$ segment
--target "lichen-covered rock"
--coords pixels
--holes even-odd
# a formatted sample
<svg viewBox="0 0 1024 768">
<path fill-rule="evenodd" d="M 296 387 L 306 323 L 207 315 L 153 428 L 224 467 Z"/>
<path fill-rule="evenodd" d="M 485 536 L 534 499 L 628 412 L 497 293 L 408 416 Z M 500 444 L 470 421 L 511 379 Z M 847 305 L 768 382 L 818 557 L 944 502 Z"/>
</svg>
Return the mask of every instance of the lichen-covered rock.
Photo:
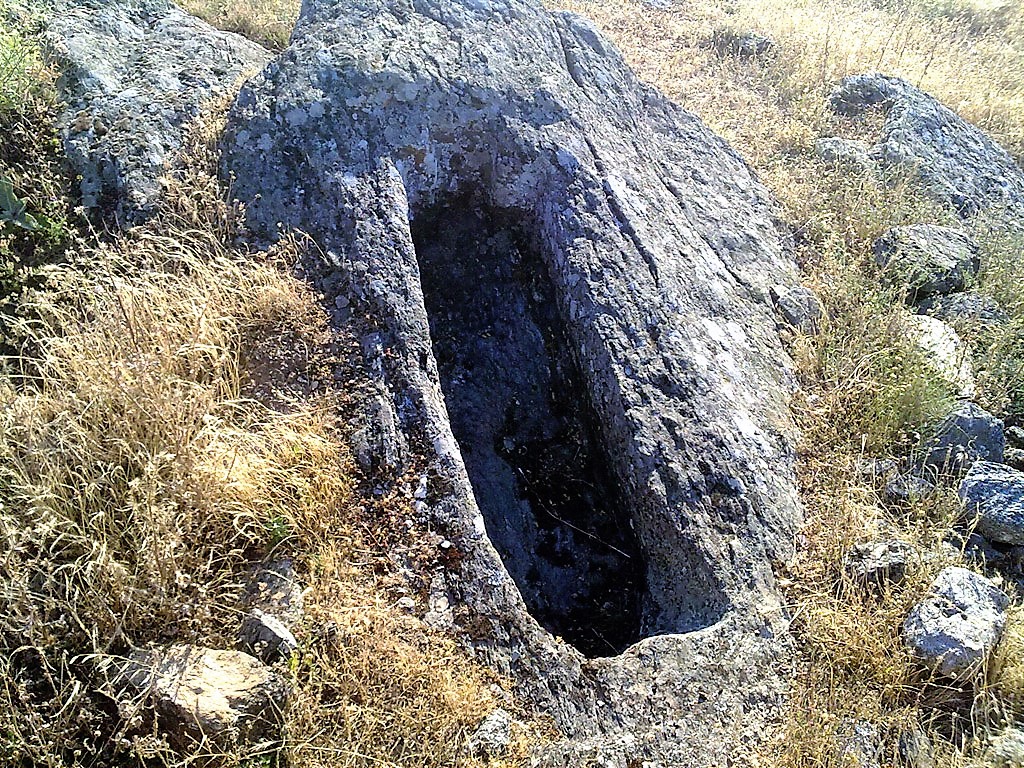
<svg viewBox="0 0 1024 768">
<path fill-rule="evenodd" d="M 904 637 L 908 646 L 919 660 L 941 676 L 958 679 L 966 679 L 978 673 L 988 655 L 999 642 L 1006 624 L 1009 600 L 1005 593 L 987 579 L 965 568 L 947 567 L 939 573 L 928 596 L 913 608 L 903 626 Z"/>
<path fill-rule="evenodd" d="M 815 145 L 815 153 L 825 163 L 862 174 L 866 174 L 876 171 L 877 167 L 869 152 L 869 145 L 863 141 L 846 139 L 839 137 L 824 137 L 816 140 Z"/>
<path fill-rule="evenodd" d="M 883 269 L 883 277 L 892 285 L 906 288 L 908 300 L 915 303 L 935 294 L 944 294 L 963 290 L 977 273 L 980 266 L 980 248 L 971 236 L 957 229 L 929 224 L 916 224 L 891 228 L 875 241 L 873 249 L 877 264 Z"/>
<path fill-rule="evenodd" d="M 467 748 L 470 754 L 484 757 L 499 756 L 506 752 L 512 741 L 512 716 L 506 711 L 499 708 L 491 713 L 481 722 L 468 741 Z"/>
<path fill-rule="evenodd" d="M 976 529 L 978 533 L 992 541 L 1016 545 L 1024 545 L 1024 472 L 1005 465 L 986 461 L 978 461 L 971 466 L 960 487 L 960 494 L 969 518 L 977 518 Z"/>
<path fill-rule="evenodd" d="M 926 315 L 910 315 L 904 318 L 904 328 L 909 338 L 918 348 L 924 356 L 924 362 L 934 375 L 945 381 L 960 398 L 972 398 L 977 388 L 969 349 L 956 332 L 948 323 Z"/>
<path fill-rule="evenodd" d="M 158 729 L 177 747 L 192 749 L 196 743 L 204 743 L 221 750 L 230 750 L 277 737 L 288 692 L 287 686 L 277 674 L 253 657 L 238 651 L 217 650 L 190 645 L 177 645 L 164 649 L 136 650 L 125 660 L 107 662 L 108 678 L 119 699 L 146 699 L 156 712 Z"/>
<path fill-rule="evenodd" d="M 949 323 L 959 330 L 964 328 L 974 330 L 980 327 L 1002 325 L 1008 322 L 1009 316 L 993 298 L 973 291 L 967 291 L 929 297 L 918 304 L 918 313 L 931 316 Z"/>
<path fill-rule="evenodd" d="M 507 675 L 573 739 L 551 750 L 576 765 L 590 748 L 612 761 L 652 759 L 698 766 L 723 764 L 735 743 L 739 721 L 755 738 L 785 687 L 782 661 L 790 645 L 770 564 L 790 557 L 799 510 L 792 467 L 794 429 L 787 405 L 793 376 L 776 330 L 769 287 L 797 285 L 787 237 L 775 221 L 773 201 L 738 156 L 693 117 L 638 81 L 615 50 L 585 22 L 528 0 L 364 0 L 350 3 L 307 1 L 288 50 L 240 92 L 223 139 L 224 163 L 254 236 L 271 240 L 284 228 L 300 228 L 318 242 L 301 266 L 332 306 L 343 295 L 347 311 L 333 314 L 362 340 L 365 375 L 387 400 L 390 428 L 374 432 L 406 439 L 382 450 L 408 463 L 415 450 L 429 468 L 431 491 L 417 503 L 458 554 L 458 567 L 441 571 L 446 624 L 470 628 L 477 654 Z"/>
<path fill-rule="evenodd" d="M 898 585 L 905 580 L 908 568 L 912 565 L 915 554 L 913 546 L 897 539 L 858 543 L 847 554 L 843 563 L 845 572 L 854 582 L 875 587 L 883 587 L 887 585 Z"/>
<path fill-rule="evenodd" d="M 778 312 L 786 324 L 806 334 L 814 334 L 819 333 L 824 312 L 821 302 L 813 291 L 803 286 L 790 286 L 783 285 L 770 287 L 770 296 Z"/>
<path fill-rule="evenodd" d="M 965 471 L 977 460 L 1000 463 L 1003 459 L 1005 444 L 1002 421 L 975 404 L 967 401 L 958 404 L 943 419 L 935 429 L 934 437 L 926 443 L 922 451 L 921 464 L 940 475 L 958 475 Z"/>
<path fill-rule="evenodd" d="M 1024 221 L 1024 173 L 1009 154 L 982 132 L 928 94 L 901 79 L 874 73 L 849 77 L 843 80 L 829 98 L 833 109 L 842 115 L 858 115 L 871 108 L 883 109 L 886 114 L 879 142 L 869 152 L 885 173 L 913 178 L 925 194 L 967 219 L 983 213 L 993 223 L 1020 230 Z"/>
<path fill-rule="evenodd" d="M 205 103 L 229 93 L 243 73 L 260 68 L 271 56 L 262 47 L 235 34 L 219 31 L 186 13 L 167 0 L 114 0 L 109 2 L 60 0 L 37 4 L 45 24 L 48 51 L 62 73 L 57 85 L 64 108 L 59 122 L 68 161 L 81 179 L 81 205 L 110 224 L 125 226 L 139 222 L 153 212 L 161 192 L 161 180 L 181 146 L 185 125 L 198 116 Z"/>
</svg>

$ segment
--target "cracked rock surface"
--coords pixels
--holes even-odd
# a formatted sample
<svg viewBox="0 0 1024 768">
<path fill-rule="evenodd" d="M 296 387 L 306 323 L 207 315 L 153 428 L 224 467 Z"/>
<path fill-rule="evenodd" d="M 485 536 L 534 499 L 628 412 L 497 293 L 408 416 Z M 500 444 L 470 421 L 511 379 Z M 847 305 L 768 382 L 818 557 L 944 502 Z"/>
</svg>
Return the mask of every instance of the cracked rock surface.
<svg viewBox="0 0 1024 768">
<path fill-rule="evenodd" d="M 204 104 L 228 93 L 244 72 L 258 70 L 271 56 L 264 48 L 235 34 L 220 31 L 189 15 L 167 0 L 59 0 L 49 5 L 39 4 L 45 27 L 48 52 L 61 74 L 57 87 L 64 109 L 59 122 L 67 158 L 79 176 L 82 207 L 111 225 L 126 226 L 142 221 L 153 212 L 161 194 L 160 179 L 172 165 L 174 153 L 181 149 L 185 124 L 198 117 Z"/>
<path fill-rule="evenodd" d="M 794 484 L 790 364 L 777 336 L 769 288 L 797 285 L 788 240 L 774 219 L 773 202 L 739 156 L 695 118 L 637 80 L 614 49 L 584 21 L 525 0 L 362 0 L 346 3 L 306 0 L 290 47 L 241 90 L 223 140 L 223 171 L 232 174 L 254 238 L 269 242 L 287 227 L 310 233 L 320 247 L 301 267 L 326 298 L 336 323 L 351 326 L 361 338 L 378 454 L 399 467 L 416 451 L 429 463 L 429 489 L 416 504 L 462 555 L 457 566 L 437 575 L 454 630 L 468 635 L 478 656 L 518 682 L 520 692 L 552 716 L 567 738 L 550 749 L 548 764 L 718 764 L 750 753 L 776 715 L 786 688 L 789 641 L 771 564 L 789 558 L 800 511 Z"/>
</svg>

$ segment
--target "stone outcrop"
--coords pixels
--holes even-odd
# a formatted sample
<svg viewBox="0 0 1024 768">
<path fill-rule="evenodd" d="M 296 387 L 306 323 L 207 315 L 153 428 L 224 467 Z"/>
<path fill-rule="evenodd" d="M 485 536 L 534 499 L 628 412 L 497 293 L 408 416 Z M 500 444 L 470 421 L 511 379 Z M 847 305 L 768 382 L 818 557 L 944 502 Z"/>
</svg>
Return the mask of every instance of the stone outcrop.
<svg viewBox="0 0 1024 768">
<path fill-rule="evenodd" d="M 980 269 L 980 248 L 972 237 L 963 231 L 933 224 L 916 224 L 907 226 L 892 227 L 876 240 L 873 246 L 876 263 L 883 269 L 883 276 L 890 285 L 906 289 L 908 301 L 915 303 L 934 295 L 963 291 Z"/>
<path fill-rule="evenodd" d="M 1024 219 L 1024 172 L 1007 152 L 983 133 L 933 97 L 901 79 L 873 73 L 849 77 L 843 80 L 830 97 L 831 107 L 841 115 L 856 116 L 870 109 L 884 110 L 885 118 L 879 141 L 869 152 L 885 174 L 913 180 L 925 195 L 954 211 L 964 219 L 982 215 L 993 224 L 1020 230 Z"/>
<path fill-rule="evenodd" d="M 962 475 L 975 461 L 1002 462 L 1006 443 L 1002 421 L 975 404 L 968 402 L 961 402 L 954 407 L 935 428 L 934 436 L 924 444 L 920 461 L 924 467 L 942 475 Z"/>
<path fill-rule="evenodd" d="M 161 180 L 181 147 L 185 125 L 199 115 L 204 104 L 229 93 L 242 75 L 263 66 L 271 55 L 261 47 L 237 35 L 216 30 L 165 0 L 128 0 L 113 2 L 58 2 L 41 6 L 49 54 L 62 74 L 57 84 L 64 109 L 59 121 L 65 152 L 74 171 L 81 176 L 80 190 L 82 206 L 111 225 L 125 226 L 139 222 L 153 212 L 161 193 Z"/>
<path fill-rule="evenodd" d="M 1009 600 L 1006 594 L 987 579 L 965 568 L 949 567 L 942 570 L 936 578 L 929 595 L 912 609 L 903 627 L 905 641 L 916 657 L 938 675 L 961 680 L 970 678 L 980 671 L 985 660 L 1000 640 L 1006 624 Z"/>
<path fill-rule="evenodd" d="M 506 675 L 571 738 L 550 748 L 551 764 L 577 764 L 591 756 L 618 767 L 648 759 L 698 766 L 722 764 L 739 741 L 759 739 L 784 689 L 789 639 L 770 565 L 788 559 L 800 514 L 793 479 L 793 427 L 788 410 L 789 364 L 777 336 L 769 288 L 796 285 L 794 265 L 768 195 L 738 156 L 693 117 L 637 81 L 611 46 L 585 22 L 526 0 L 307 1 L 288 49 L 240 92 L 223 141 L 224 173 L 231 173 L 253 237 L 269 241 L 290 227 L 309 233 L 320 247 L 300 266 L 361 341 L 372 430 L 362 453 L 400 466 L 419 454 L 429 481 L 417 505 L 460 557 L 432 582 L 456 630 L 469 635 L 478 654 Z"/>
<path fill-rule="evenodd" d="M 1009 321 L 1009 316 L 992 297 L 972 291 L 943 295 L 939 295 L 928 298 L 918 304 L 919 313 L 929 315 L 952 325 L 958 330 L 963 327 L 969 330 L 987 326 L 992 327 L 1003 325 Z"/>
<path fill-rule="evenodd" d="M 965 504 L 966 513 L 970 519 L 977 518 L 976 531 L 991 541 L 1015 545 L 1024 545 L 1024 472 L 1004 465 L 987 461 L 978 461 L 972 465 L 961 485 L 960 494 Z"/>
</svg>

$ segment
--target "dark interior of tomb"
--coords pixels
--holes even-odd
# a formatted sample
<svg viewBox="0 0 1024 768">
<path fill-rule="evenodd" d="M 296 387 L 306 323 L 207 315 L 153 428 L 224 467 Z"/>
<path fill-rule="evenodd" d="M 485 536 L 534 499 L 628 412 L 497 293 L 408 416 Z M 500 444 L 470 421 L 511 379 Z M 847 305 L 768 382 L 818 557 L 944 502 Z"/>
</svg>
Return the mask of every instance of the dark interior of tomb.
<svg viewBox="0 0 1024 768">
<path fill-rule="evenodd" d="M 463 197 L 417 213 L 412 228 L 436 358 L 449 416 L 489 535 L 537 622 L 591 657 L 615 655 L 639 639 L 645 567 L 619 487 L 602 444 L 600 427 L 573 353 L 546 268 L 513 213 L 486 209 Z"/>
</svg>

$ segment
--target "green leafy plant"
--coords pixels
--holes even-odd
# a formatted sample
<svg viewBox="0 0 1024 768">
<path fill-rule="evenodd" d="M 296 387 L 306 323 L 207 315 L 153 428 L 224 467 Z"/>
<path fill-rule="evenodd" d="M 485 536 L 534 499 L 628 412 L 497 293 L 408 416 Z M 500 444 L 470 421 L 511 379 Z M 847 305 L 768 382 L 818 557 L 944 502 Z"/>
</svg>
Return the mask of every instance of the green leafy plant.
<svg viewBox="0 0 1024 768">
<path fill-rule="evenodd" d="M 27 203 L 16 196 L 12 182 L 6 178 L 0 177 L 0 224 L 6 225 L 11 224 L 30 231 L 37 231 L 42 227 L 35 217 L 27 211 Z"/>
</svg>

